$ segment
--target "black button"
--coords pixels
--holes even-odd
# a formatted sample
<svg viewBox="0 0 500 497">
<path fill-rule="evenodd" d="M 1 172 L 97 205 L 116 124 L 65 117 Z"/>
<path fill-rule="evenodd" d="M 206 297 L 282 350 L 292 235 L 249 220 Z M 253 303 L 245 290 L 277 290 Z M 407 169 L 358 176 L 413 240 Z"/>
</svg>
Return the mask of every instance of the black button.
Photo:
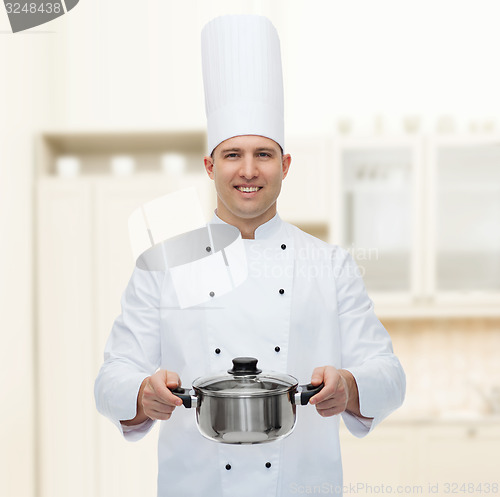
<svg viewBox="0 0 500 497">
<path fill-rule="evenodd" d="M 210 297 L 214 297 L 215 293 L 212 291 L 209 293 Z"/>
<path fill-rule="evenodd" d="M 280 289 L 279 292 L 282 296 L 285 292 L 284 289 Z"/>
<path fill-rule="evenodd" d="M 276 346 L 275 349 L 276 352 L 280 352 L 280 350 L 281 350 L 279 346 Z"/>
<path fill-rule="evenodd" d="M 207 252 L 211 252 L 211 247 L 209 246 L 207 246 L 206 249 Z"/>
<path fill-rule="evenodd" d="M 272 466 L 270 462 L 268 462 L 265 464 L 266 468 L 270 468 Z"/>
<path fill-rule="evenodd" d="M 286 245 L 284 244 L 282 244 L 281 247 L 282 250 L 285 250 L 286 249 Z"/>
<path fill-rule="evenodd" d="M 221 349 L 220 348 L 216 348 L 215 351 L 216 354 L 220 354 L 221 353 Z"/>
<path fill-rule="evenodd" d="M 230 470 L 231 469 L 231 465 L 230 464 L 226 464 L 225 468 L 226 470 Z"/>
</svg>

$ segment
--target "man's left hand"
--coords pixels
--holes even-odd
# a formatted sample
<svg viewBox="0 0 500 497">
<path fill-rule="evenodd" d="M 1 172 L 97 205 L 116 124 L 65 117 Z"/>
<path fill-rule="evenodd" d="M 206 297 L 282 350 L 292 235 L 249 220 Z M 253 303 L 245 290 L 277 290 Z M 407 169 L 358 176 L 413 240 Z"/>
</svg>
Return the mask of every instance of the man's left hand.
<svg viewBox="0 0 500 497">
<path fill-rule="evenodd" d="M 357 391 L 351 393 L 348 382 L 343 373 L 346 373 L 352 377 L 348 371 L 343 370 L 339 370 L 332 366 L 322 366 L 314 369 L 311 379 L 311 383 L 316 386 L 324 382 L 324 386 L 321 391 L 310 399 L 310 403 L 316 406 L 318 412 L 322 417 L 327 417 L 342 413 L 347 409 L 349 402 L 355 400 L 359 405 L 357 397 Z M 356 395 L 356 399 L 350 398 L 350 395 Z"/>
</svg>

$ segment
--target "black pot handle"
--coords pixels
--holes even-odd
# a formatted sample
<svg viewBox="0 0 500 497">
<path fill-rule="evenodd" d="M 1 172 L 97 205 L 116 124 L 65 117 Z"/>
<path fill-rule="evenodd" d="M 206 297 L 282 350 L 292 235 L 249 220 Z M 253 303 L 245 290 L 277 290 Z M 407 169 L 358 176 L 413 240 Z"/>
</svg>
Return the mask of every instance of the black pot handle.
<svg viewBox="0 0 500 497">
<path fill-rule="evenodd" d="M 319 384 L 321 385 L 314 386 L 310 383 L 305 385 L 300 385 L 300 405 L 307 405 L 312 397 L 321 391 L 324 386 L 324 383 Z"/>
<path fill-rule="evenodd" d="M 188 390 L 181 387 L 178 387 L 174 389 L 170 389 L 173 394 L 181 399 L 185 408 L 191 408 L 192 406 L 192 398 Z"/>
</svg>

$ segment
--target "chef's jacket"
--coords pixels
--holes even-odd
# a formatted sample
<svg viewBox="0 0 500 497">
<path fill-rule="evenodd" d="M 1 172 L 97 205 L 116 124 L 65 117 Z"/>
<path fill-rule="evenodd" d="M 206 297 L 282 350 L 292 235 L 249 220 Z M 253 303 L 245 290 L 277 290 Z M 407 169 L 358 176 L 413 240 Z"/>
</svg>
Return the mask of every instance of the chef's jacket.
<svg viewBox="0 0 500 497">
<path fill-rule="evenodd" d="M 255 230 L 255 238 L 243 240 L 248 262 L 248 278 L 231 292 L 213 298 L 201 305 L 180 309 L 168 270 L 148 271 L 136 268 L 122 298 L 122 312 L 115 322 L 105 349 L 104 361 L 94 385 L 97 409 L 113 421 L 128 440 L 139 440 L 150 430 L 154 422 L 150 420 L 136 427 L 123 427 L 119 421 L 135 418 L 138 391 L 143 380 L 160 368 L 178 372 L 184 387 L 189 386 L 195 378 L 230 368 L 233 357 L 249 356 L 258 358 L 260 369 L 287 373 L 297 378 L 300 383 L 309 383 L 314 367 L 328 365 L 349 370 L 355 378 L 358 388 L 361 414 L 374 420 L 369 422 L 344 411 L 342 417 L 348 429 L 357 437 L 363 437 L 403 402 L 405 391 L 405 376 L 399 361 L 393 353 L 390 337 L 375 315 L 357 266 L 345 250 L 322 241 L 281 220 L 278 214 Z M 342 495 L 342 468 L 339 441 L 339 415 L 322 418 L 312 405 L 297 406 L 297 421 L 294 431 L 284 439 L 263 444 L 237 445 L 219 443 L 203 438 L 197 429 L 194 410 L 178 406 L 169 420 L 160 422 L 158 496 L 265 497 L 285 496 L 322 491 L 330 495 Z M 211 223 L 224 222 L 215 216 Z"/>
</svg>

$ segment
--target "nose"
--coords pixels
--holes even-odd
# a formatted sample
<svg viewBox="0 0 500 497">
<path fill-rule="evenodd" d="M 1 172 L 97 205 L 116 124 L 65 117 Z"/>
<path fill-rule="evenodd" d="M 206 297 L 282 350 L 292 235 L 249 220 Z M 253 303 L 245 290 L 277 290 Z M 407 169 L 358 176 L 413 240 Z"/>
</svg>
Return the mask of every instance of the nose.
<svg viewBox="0 0 500 497">
<path fill-rule="evenodd" d="M 241 163 L 240 174 L 241 178 L 242 177 L 249 180 L 258 176 L 259 172 L 255 159 L 251 156 L 245 156 Z"/>
</svg>

